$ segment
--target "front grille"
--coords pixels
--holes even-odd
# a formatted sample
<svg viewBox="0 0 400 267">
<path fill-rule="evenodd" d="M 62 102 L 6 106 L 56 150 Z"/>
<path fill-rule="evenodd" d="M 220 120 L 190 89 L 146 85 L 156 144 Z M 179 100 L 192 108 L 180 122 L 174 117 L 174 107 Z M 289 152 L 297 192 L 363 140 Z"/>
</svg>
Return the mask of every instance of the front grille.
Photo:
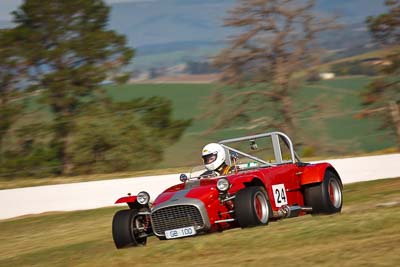
<svg viewBox="0 0 400 267">
<path fill-rule="evenodd" d="M 204 228 L 204 223 L 201 214 L 197 207 L 190 205 L 179 205 L 175 206 L 171 206 L 159 209 L 153 212 L 151 215 L 153 231 L 158 235 L 165 235 L 165 231 L 175 229 L 186 227 L 193 226 L 197 229 Z"/>
</svg>

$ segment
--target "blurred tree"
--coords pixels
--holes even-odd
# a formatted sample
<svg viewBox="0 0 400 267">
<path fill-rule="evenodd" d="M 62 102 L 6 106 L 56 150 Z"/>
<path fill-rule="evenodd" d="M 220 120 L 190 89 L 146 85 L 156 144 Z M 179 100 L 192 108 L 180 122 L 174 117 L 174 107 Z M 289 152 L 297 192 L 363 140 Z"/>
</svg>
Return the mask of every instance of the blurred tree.
<svg viewBox="0 0 400 267">
<path fill-rule="evenodd" d="M 151 134 L 157 138 L 161 144 L 168 146 L 177 141 L 181 136 L 186 128 L 191 125 L 191 120 L 176 120 L 172 119 L 172 103 L 170 100 L 160 97 L 155 96 L 146 99 L 140 98 L 127 102 L 114 103 L 112 110 L 119 113 L 123 112 L 128 113 L 134 112 L 140 121 L 142 123 L 151 130 Z"/>
<path fill-rule="evenodd" d="M 21 114 L 23 101 L 17 101 L 20 95 L 18 92 L 18 82 L 22 81 L 21 77 L 23 72 L 24 66 L 17 54 L 17 49 L 14 42 L 12 31 L 5 29 L 1 29 L 0 32 L 0 155 L 3 151 L 3 138 L 11 126 Z M 2 159 L 1 154 L 0 159 Z"/>
<path fill-rule="evenodd" d="M 117 78 L 114 71 L 129 63 L 134 51 L 127 47 L 125 37 L 107 28 L 109 9 L 102 0 L 71 0 L 67 1 L 59 0 L 48 1 L 32 0 L 25 0 L 18 10 L 13 13 L 16 26 L 13 30 L 21 46 L 22 56 L 29 67 L 28 72 L 31 89 L 39 89 L 43 91 L 43 102 L 49 105 L 54 116 L 55 124 L 55 132 L 52 144 L 58 151 L 57 156 L 63 162 L 62 174 L 68 174 L 72 168 L 71 157 L 67 152 L 71 140 L 70 135 L 76 127 L 73 119 L 79 112 L 83 106 L 87 105 L 88 99 L 95 101 L 95 96 L 99 96 L 100 83 L 110 76 Z"/>
<path fill-rule="evenodd" d="M 399 44 L 400 35 L 400 31 L 399 27 L 400 23 L 400 0 L 386 0 L 385 4 L 389 10 L 388 12 L 375 17 L 371 16 L 367 17 L 366 22 L 369 28 L 370 32 L 375 40 L 382 44 L 386 44 L 388 45 L 395 44 L 393 45 Z"/>
<path fill-rule="evenodd" d="M 8 135 L 8 140 L 6 148 L 4 152 L 4 161 L 0 168 L 0 176 L 13 178 L 18 177 L 48 177 L 59 173 L 62 167 L 61 162 L 57 156 L 57 150 L 53 147 L 49 141 L 51 134 L 51 125 L 43 122 L 33 122 L 32 121 L 21 123 L 15 123 L 20 125 L 13 126 L 12 136 Z"/>
<path fill-rule="evenodd" d="M 72 156 L 73 172 L 80 173 L 100 173 L 149 168 L 158 163 L 162 158 L 162 153 L 165 147 L 176 141 L 190 123 L 190 120 L 171 120 L 172 113 L 171 102 L 163 98 L 155 97 L 147 99 L 139 99 L 128 102 L 116 103 L 110 102 L 104 106 L 102 105 L 94 104 L 87 108 L 85 112 L 80 115 L 77 121 L 78 130 L 73 133 L 69 152 Z"/>
<path fill-rule="evenodd" d="M 237 6 L 231 10 L 225 22 L 225 26 L 239 28 L 240 34 L 233 37 L 228 48 L 224 49 L 215 59 L 215 64 L 224 72 L 222 81 L 229 85 L 233 85 L 239 90 L 235 92 L 230 92 L 217 91 L 213 98 L 212 104 L 216 108 L 206 115 L 218 115 L 213 129 L 223 128 L 240 119 L 248 120 L 262 111 L 263 117 L 261 125 L 265 128 L 273 128 L 282 130 L 291 135 L 296 134 L 296 114 L 301 111 L 295 108 L 293 96 L 300 84 L 300 79 L 306 79 L 300 73 L 317 62 L 319 50 L 315 41 L 316 37 L 319 32 L 335 28 L 334 18 L 322 19 L 312 12 L 316 1 L 310 0 L 305 1 L 285 0 L 239 0 Z"/>
<path fill-rule="evenodd" d="M 361 95 L 365 109 L 359 114 L 363 117 L 376 116 L 383 118 L 383 123 L 382 128 L 390 129 L 393 134 L 397 137 L 398 148 L 400 149 L 400 64 L 400 0 L 387 0 L 385 3 L 389 10 L 387 13 L 374 17 L 368 17 L 366 22 L 372 35 L 376 41 L 385 47 L 392 47 L 392 53 L 382 60 L 384 63 L 381 69 L 381 77 L 372 81 Z"/>
<path fill-rule="evenodd" d="M 72 134 L 72 141 L 68 151 L 72 156 L 71 160 L 73 164 L 72 171 L 75 173 L 105 173 L 147 168 L 161 159 L 162 151 L 162 147 L 160 143 L 152 134 L 149 128 L 144 125 L 132 114 L 121 114 L 118 116 L 104 109 L 101 115 L 95 115 L 91 112 L 85 113 L 79 116 L 77 120 L 77 125 L 80 129 Z M 95 113 L 102 111 L 97 108 Z"/>
</svg>

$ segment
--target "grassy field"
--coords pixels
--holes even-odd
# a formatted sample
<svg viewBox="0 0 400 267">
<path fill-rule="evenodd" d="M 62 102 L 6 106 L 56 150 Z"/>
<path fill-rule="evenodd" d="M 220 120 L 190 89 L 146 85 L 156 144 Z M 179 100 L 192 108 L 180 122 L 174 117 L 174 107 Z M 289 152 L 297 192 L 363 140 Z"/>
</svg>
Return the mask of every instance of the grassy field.
<svg viewBox="0 0 400 267">
<path fill-rule="evenodd" d="M 317 149 L 312 156 L 325 157 L 335 155 L 341 156 L 349 154 L 356 155 L 389 148 L 395 146 L 395 139 L 386 132 L 378 129 L 381 123 L 378 118 L 358 119 L 354 117 L 362 107 L 360 101 L 359 95 L 371 79 L 365 76 L 350 76 L 348 77 L 340 77 L 333 79 L 305 85 L 295 94 L 296 104 L 300 109 L 307 104 L 313 103 L 322 105 L 323 109 L 317 112 L 309 112 L 296 114 L 298 123 L 302 135 L 310 138 L 308 145 L 315 145 Z M 205 119 L 198 118 L 208 109 L 208 98 L 219 85 L 213 84 L 130 84 L 128 85 L 113 85 L 104 87 L 109 95 L 117 101 L 124 101 L 140 97 L 162 96 L 171 100 L 173 105 L 173 117 L 181 119 L 193 118 L 193 123 L 185 132 L 180 140 L 166 149 L 164 159 L 156 168 L 168 168 L 201 164 L 198 152 L 207 143 L 233 137 L 259 133 L 259 127 L 251 128 L 255 123 L 251 121 L 247 124 L 239 123 L 229 128 L 222 129 L 212 134 L 204 134 L 214 121 L 212 117 Z M 31 101 L 30 109 L 34 110 L 42 106 L 36 101 Z M 318 151 L 318 147 L 329 147 L 325 153 Z M 256 114 L 252 121 L 265 114 Z M 48 114 L 43 110 L 41 114 Z M 297 151 L 302 155 L 302 150 Z M 33 99 L 39 99 L 38 95 Z"/>
<path fill-rule="evenodd" d="M 359 120 L 354 117 L 361 108 L 359 94 L 371 79 L 363 75 L 337 78 L 303 86 L 296 94 L 297 105 L 301 107 L 308 103 L 322 103 L 323 110 L 317 113 L 309 113 L 299 114 L 298 118 L 303 134 L 320 143 L 332 147 L 331 154 L 322 155 L 318 150 L 314 153 L 319 156 L 328 156 L 334 153 L 338 155 L 357 154 L 379 150 L 394 146 L 394 140 L 386 132 L 377 130 L 380 124 L 378 119 L 371 118 L 364 120 Z M 174 166 L 184 166 L 196 164 L 200 164 L 198 153 L 205 143 L 232 137 L 257 133 L 257 129 L 246 129 L 249 125 L 239 125 L 219 131 L 211 135 L 203 134 L 213 122 L 213 118 L 203 119 L 198 118 L 207 108 L 207 99 L 218 85 L 210 84 L 135 84 L 120 86 L 110 86 L 106 87 L 109 94 L 116 100 L 120 101 L 138 97 L 162 96 L 172 100 L 175 118 L 195 118 L 191 127 L 187 129 L 181 140 L 167 149 L 165 153 L 164 161 L 157 167 L 162 168 Z"/>
<path fill-rule="evenodd" d="M 147 246 L 120 250 L 115 249 L 111 235 L 111 220 L 116 208 L 109 208 L 86 211 L 47 214 L 0 221 L 0 266 L 169 266 L 174 265 L 187 266 L 296 266 L 303 264 L 310 266 L 396 266 L 400 261 L 400 233 L 398 225 L 400 218 L 400 178 L 345 185 L 344 190 L 344 207 L 341 214 L 326 216 L 306 216 L 273 222 L 264 227 L 231 230 L 219 233 L 171 241 L 160 241 L 154 237 L 149 238 Z"/>
<path fill-rule="evenodd" d="M 296 114 L 302 134 L 309 137 L 307 145 L 315 146 L 311 154 L 305 155 L 314 159 L 321 159 L 363 155 L 373 153 L 395 153 L 395 139 L 386 132 L 378 129 L 380 122 L 377 118 L 370 118 L 361 120 L 354 117 L 361 108 L 359 94 L 370 80 L 367 76 L 350 76 L 304 85 L 296 94 L 296 103 L 299 108 L 309 103 L 320 103 L 324 107 L 321 111 Z M 249 129 L 254 123 L 238 123 L 232 127 L 220 130 L 212 134 L 204 133 L 213 122 L 213 118 L 203 119 L 198 118 L 207 108 L 207 100 L 218 85 L 214 84 L 131 84 L 118 86 L 105 86 L 106 90 L 111 97 L 117 101 L 123 101 L 141 97 L 161 96 L 170 99 L 173 105 L 173 117 L 183 119 L 193 118 L 193 123 L 185 132 L 180 140 L 167 148 L 164 152 L 163 160 L 150 171 L 133 171 L 122 173 L 73 177 L 52 177 L 39 179 L 28 177 L 21 179 L 14 179 L 0 178 L 0 189 L 6 189 L 27 186 L 31 186 L 88 181 L 104 179 L 130 177 L 181 172 L 182 167 L 186 172 L 188 167 L 202 164 L 200 156 L 201 148 L 207 143 L 228 138 L 260 133 L 259 128 Z M 39 115 L 46 118 L 50 114 L 38 100 L 41 96 L 37 94 L 25 100 L 29 102 L 30 115 L 24 119 L 29 121 L 37 120 Z M 304 158 L 305 154 L 302 148 L 297 148 L 297 152 Z M 10 138 L 9 143 L 16 142 Z M 41 111 L 33 112 L 39 108 Z"/>
</svg>

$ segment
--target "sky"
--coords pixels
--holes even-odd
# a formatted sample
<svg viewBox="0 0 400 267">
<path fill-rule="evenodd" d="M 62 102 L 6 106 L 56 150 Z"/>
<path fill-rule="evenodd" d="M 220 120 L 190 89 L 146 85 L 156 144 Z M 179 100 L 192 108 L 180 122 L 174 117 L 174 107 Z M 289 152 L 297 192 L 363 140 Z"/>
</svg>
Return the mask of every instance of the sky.
<svg viewBox="0 0 400 267">
<path fill-rule="evenodd" d="M 11 21 L 11 17 L 10 13 L 18 7 L 23 1 L 24 0 L 0 0 L 0 21 Z M 105 0 L 106 4 L 110 4 L 122 2 L 141 2 L 154 1 L 152 0 Z"/>
</svg>

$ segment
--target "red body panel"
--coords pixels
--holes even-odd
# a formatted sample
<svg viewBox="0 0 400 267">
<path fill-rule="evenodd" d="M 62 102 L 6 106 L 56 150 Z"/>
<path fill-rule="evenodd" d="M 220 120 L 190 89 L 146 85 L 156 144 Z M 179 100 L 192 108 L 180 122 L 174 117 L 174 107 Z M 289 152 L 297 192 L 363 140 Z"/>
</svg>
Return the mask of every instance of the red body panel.
<svg viewBox="0 0 400 267">
<path fill-rule="evenodd" d="M 136 202 L 137 197 L 135 196 L 125 196 L 127 197 L 122 197 L 118 199 L 115 203 L 116 204 L 121 203 L 125 203 Z"/>
<path fill-rule="evenodd" d="M 169 200 L 176 192 L 184 189 L 185 188 L 185 184 L 182 183 L 182 184 L 175 185 L 167 189 L 154 200 L 153 206 L 156 206 L 164 202 Z"/>
<path fill-rule="evenodd" d="M 212 226 L 216 220 L 220 220 L 222 217 L 218 214 L 222 212 L 226 212 L 229 210 L 225 206 L 220 204 L 219 197 L 219 193 L 216 187 L 216 183 L 217 179 L 205 179 L 204 184 L 189 191 L 186 197 L 191 198 L 195 198 L 201 200 L 204 204 L 207 210 L 208 215 Z M 226 217 L 229 218 L 231 217 Z"/>
<path fill-rule="evenodd" d="M 318 164 L 301 167 L 295 164 L 284 164 L 284 165 L 262 168 L 253 170 L 243 171 L 226 176 L 230 182 L 232 186 L 228 191 L 230 195 L 234 195 L 240 190 L 251 185 L 260 185 L 264 186 L 267 192 L 273 212 L 280 209 L 275 201 L 274 193 L 272 187 L 274 185 L 284 185 L 287 201 L 287 205 L 304 205 L 304 199 L 301 185 L 309 183 L 313 183 L 322 181 L 326 168 L 331 166 L 328 164 Z M 193 198 L 201 200 L 206 208 L 213 230 L 229 228 L 235 225 L 235 223 L 219 223 L 218 227 L 214 225 L 216 220 L 222 220 L 232 218 L 231 214 L 227 213 L 229 206 L 233 203 L 227 203 L 221 204 L 219 198 L 219 193 L 216 187 L 216 183 L 219 178 L 204 178 L 199 180 L 199 185 L 190 189 L 185 189 L 185 184 L 179 184 L 169 188 L 157 197 L 154 203 L 154 207 L 170 199 L 177 191 L 184 190 L 188 191 L 185 195 L 186 198 Z"/>
<path fill-rule="evenodd" d="M 301 181 L 301 185 L 304 185 L 314 183 L 318 183 L 322 181 L 324 177 L 326 169 L 330 168 L 333 169 L 332 165 L 328 163 L 320 163 L 316 164 L 311 164 L 299 169 L 299 174 Z"/>
</svg>

